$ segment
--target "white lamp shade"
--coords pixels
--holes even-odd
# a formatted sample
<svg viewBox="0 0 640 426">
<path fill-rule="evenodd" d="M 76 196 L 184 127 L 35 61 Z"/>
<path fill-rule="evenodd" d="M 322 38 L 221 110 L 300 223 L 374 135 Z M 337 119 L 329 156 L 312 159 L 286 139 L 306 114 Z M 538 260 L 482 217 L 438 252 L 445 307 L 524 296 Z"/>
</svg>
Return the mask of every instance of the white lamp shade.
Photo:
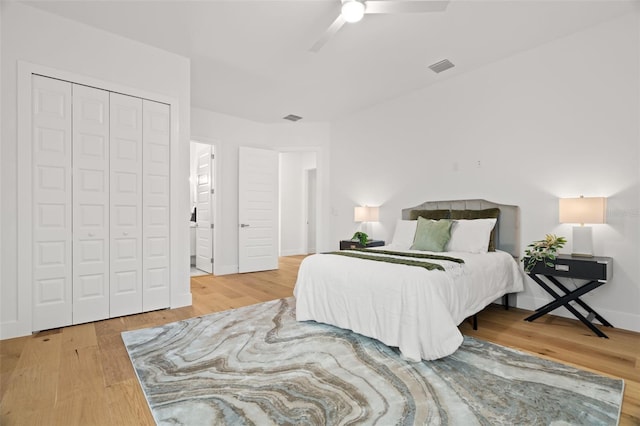
<svg viewBox="0 0 640 426">
<path fill-rule="evenodd" d="M 605 223 L 606 197 L 581 197 L 579 198 L 563 198 L 559 200 L 559 223 L 565 223 L 588 224 L 600 224 Z"/>
<path fill-rule="evenodd" d="M 365 12 L 365 4 L 358 0 L 345 0 L 342 5 L 341 12 L 343 19 L 347 22 L 352 23 L 360 21 L 362 19 Z"/>
<path fill-rule="evenodd" d="M 369 215 L 368 220 L 370 222 L 378 222 L 379 220 L 379 208 L 377 207 L 368 207 L 368 211 Z"/>
<path fill-rule="evenodd" d="M 354 212 L 354 222 L 377 222 L 379 219 L 379 207 L 371 207 L 365 206 L 363 207 L 355 207 Z"/>
</svg>

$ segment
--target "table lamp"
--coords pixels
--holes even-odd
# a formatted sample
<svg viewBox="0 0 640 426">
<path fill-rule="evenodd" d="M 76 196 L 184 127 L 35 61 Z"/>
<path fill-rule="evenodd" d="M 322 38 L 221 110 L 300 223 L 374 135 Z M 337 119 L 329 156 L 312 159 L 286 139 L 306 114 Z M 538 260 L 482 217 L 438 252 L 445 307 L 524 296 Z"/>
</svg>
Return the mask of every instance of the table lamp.
<svg viewBox="0 0 640 426">
<path fill-rule="evenodd" d="M 572 240 L 573 251 L 572 256 L 593 257 L 593 247 L 592 228 L 588 226 L 583 226 L 586 224 L 600 224 L 605 223 L 606 197 L 584 197 L 582 196 L 578 198 L 563 198 L 559 199 L 559 219 L 560 223 L 569 223 L 580 224 L 580 226 L 574 226 Z"/>
<path fill-rule="evenodd" d="M 354 222 L 363 222 L 365 227 L 364 232 L 368 234 L 368 231 L 366 230 L 367 222 L 377 222 L 379 219 L 379 207 L 357 206 L 354 210 Z"/>
</svg>

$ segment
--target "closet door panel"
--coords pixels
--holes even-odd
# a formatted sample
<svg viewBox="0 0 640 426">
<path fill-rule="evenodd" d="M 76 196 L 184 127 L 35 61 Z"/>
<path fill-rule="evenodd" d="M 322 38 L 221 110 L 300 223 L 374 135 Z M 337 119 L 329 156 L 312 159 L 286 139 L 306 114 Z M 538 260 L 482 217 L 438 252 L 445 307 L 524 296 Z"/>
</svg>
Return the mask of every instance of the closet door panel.
<svg viewBox="0 0 640 426">
<path fill-rule="evenodd" d="M 142 147 L 142 99 L 110 92 L 110 265 L 110 317 L 142 312 Z"/>
<path fill-rule="evenodd" d="M 170 253 L 169 241 L 170 233 L 169 216 L 170 198 L 169 194 L 170 164 L 169 156 L 170 148 L 170 106 L 165 104 L 143 100 L 143 144 L 144 148 L 143 189 L 143 310 L 146 311 L 170 307 Z"/>
<path fill-rule="evenodd" d="M 72 164 L 72 122 L 71 101 L 72 91 L 70 83 L 34 75 L 32 79 L 32 90 L 33 214 L 32 245 L 33 263 L 33 331 L 37 331 L 70 325 L 72 321 Z"/>
<path fill-rule="evenodd" d="M 85 86 L 73 84 L 73 91 L 73 323 L 76 324 L 109 318 L 109 179 L 109 92 Z"/>
</svg>

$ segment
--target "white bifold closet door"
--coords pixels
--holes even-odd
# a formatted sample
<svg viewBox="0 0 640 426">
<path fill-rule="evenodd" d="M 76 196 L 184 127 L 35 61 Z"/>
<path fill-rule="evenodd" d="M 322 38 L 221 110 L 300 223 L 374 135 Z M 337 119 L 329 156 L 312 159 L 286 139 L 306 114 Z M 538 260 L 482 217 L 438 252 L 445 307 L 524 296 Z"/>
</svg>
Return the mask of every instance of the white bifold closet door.
<svg viewBox="0 0 640 426">
<path fill-rule="evenodd" d="M 54 328 L 71 324 L 72 318 L 72 198 L 72 130 L 71 109 L 72 87 L 70 83 L 43 77 L 32 76 L 32 149 L 33 159 L 32 176 L 33 224 L 32 228 L 33 278 L 33 330 L 39 330 Z"/>
<path fill-rule="evenodd" d="M 170 217 L 169 213 L 170 199 L 170 105 L 143 100 L 143 195 L 142 199 L 143 215 L 143 312 L 168 307 L 170 303 L 170 276 L 169 272 L 170 260 Z"/>
<path fill-rule="evenodd" d="M 143 160 L 142 137 L 143 133 L 142 116 L 142 99 L 110 92 L 110 214 L 110 257 L 111 261 L 110 276 L 110 316 L 112 317 L 138 313 L 142 311 L 142 192 L 142 172 Z"/>
<path fill-rule="evenodd" d="M 109 198 L 110 194 L 109 157 L 109 91 L 74 84 L 72 88 L 73 98 L 73 141 L 72 145 L 73 183 L 73 324 L 81 323 L 108 318 L 110 305 L 109 278 L 110 265 L 109 258 Z"/>
<path fill-rule="evenodd" d="M 37 331 L 170 307 L 170 105 L 45 77 L 34 75 L 32 81 L 33 226 L 32 233 L 34 307 L 32 330 Z"/>
</svg>

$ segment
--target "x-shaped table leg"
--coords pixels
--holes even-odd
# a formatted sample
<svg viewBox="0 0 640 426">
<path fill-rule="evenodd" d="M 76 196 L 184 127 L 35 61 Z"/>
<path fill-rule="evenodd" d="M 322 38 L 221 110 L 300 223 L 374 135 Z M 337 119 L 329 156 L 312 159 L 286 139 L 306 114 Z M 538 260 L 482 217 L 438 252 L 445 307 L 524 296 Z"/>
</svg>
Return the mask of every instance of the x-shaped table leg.
<svg viewBox="0 0 640 426">
<path fill-rule="evenodd" d="M 588 305 L 578 298 L 605 283 L 598 281 L 591 281 L 573 291 L 569 291 L 565 286 L 560 283 L 552 276 L 544 276 L 566 293 L 563 297 L 555 291 L 545 282 L 533 273 L 528 275 L 555 299 L 555 300 L 540 308 L 536 309 L 536 313 L 524 319 L 530 322 L 562 306 L 564 306 L 578 319 L 600 337 L 605 338 L 609 338 L 569 303 L 574 300 L 581 306 L 606 326 L 613 326 Z"/>
</svg>

